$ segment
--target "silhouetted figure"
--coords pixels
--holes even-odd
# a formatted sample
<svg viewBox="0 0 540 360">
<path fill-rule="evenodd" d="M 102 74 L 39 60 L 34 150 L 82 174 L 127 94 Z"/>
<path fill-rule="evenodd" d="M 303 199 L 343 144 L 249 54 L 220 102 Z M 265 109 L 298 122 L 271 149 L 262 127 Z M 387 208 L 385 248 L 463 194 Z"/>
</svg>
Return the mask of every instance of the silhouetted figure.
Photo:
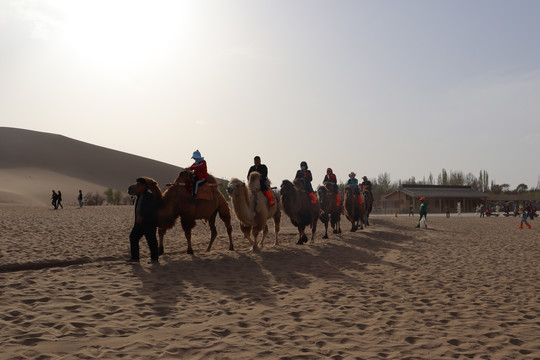
<svg viewBox="0 0 540 360">
<path fill-rule="evenodd" d="M 136 183 L 137 199 L 135 206 L 135 223 L 131 232 L 130 237 L 131 258 L 130 258 L 129 262 L 139 262 L 139 242 L 143 235 L 146 239 L 151 253 L 151 263 L 158 263 L 158 245 L 156 236 L 157 222 L 157 206 L 153 194 L 148 191 L 146 180 L 143 178 L 138 178 Z"/>
<path fill-rule="evenodd" d="M 78 199 L 79 207 L 82 208 L 83 206 L 83 197 L 82 190 L 79 190 Z"/>
<path fill-rule="evenodd" d="M 57 196 L 57 209 L 59 205 L 63 210 L 63 206 L 61 202 L 62 202 L 62 195 L 60 190 L 59 189 Z"/>
<path fill-rule="evenodd" d="M 57 203 L 58 199 L 58 195 L 53 189 L 52 192 L 52 198 L 51 196 L 52 201 L 51 203 L 53 206 L 55 210 L 56 210 L 58 206 Z"/>
</svg>

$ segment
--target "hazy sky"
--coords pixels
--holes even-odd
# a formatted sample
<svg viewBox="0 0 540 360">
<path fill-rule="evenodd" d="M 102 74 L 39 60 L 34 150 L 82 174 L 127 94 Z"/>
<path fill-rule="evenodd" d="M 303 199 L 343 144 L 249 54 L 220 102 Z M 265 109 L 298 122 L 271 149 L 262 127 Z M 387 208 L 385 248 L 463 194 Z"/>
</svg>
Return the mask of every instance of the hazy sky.
<svg viewBox="0 0 540 360">
<path fill-rule="evenodd" d="M 77 0 L 7 1 L 0 1 L 0 125 L 58 133 L 77 139 L 182 166 L 191 165 L 191 153 L 198 148 L 207 159 L 210 172 L 221 177 L 244 177 L 256 154 L 268 165 L 274 185 L 294 176 L 301 160 L 306 160 L 315 177 L 314 185 L 321 182 L 327 167 L 332 167 L 340 180 L 346 181 L 349 171 L 372 177 L 387 170 L 394 180 L 438 174 L 442 167 L 476 174 L 483 168 L 499 183 L 508 183 L 514 188 L 520 181 L 535 187 L 540 171 L 538 160 L 540 136 L 540 1 L 299 1 L 199 1 L 81 1 Z"/>
</svg>

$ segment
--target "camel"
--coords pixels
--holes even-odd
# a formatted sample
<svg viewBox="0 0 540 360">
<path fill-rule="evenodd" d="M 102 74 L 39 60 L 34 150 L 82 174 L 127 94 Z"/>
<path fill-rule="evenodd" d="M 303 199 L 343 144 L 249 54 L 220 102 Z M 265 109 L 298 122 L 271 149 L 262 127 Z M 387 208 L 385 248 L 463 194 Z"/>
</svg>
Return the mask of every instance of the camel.
<svg viewBox="0 0 540 360">
<path fill-rule="evenodd" d="M 321 211 L 319 218 L 325 226 L 325 234 L 322 239 L 328 239 L 328 223 L 330 222 L 334 234 L 342 233 L 341 232 L 340 222 L 341 218 L 341 206 L 336 205 L 336 200 L 334 196 L 333 188 L 334 184 L 326 183 L 322 186 L 317 189 Z"/>
<path fill-rule="evenodd" d="M 249 241 L 253 251 L 258 251 L 259 245 L 257 238 L 258 234 L 262 231 L 262 238 L 260 242 L 260 247 L 263 247 L 264 241 L 268 233 L 268 227 L 267 222 L 271 217 L 274 221 L 275 237 L 274 246 L 279 245 L 278 235 L 280 228 L 281 212 L 278 199 L 275 193 L 274 195 L 275 203 L 270 207 L 268 199 L 261 190 L 260 183 L 261 174 L 257 172 L 251 172 L 249 179 L 248 186 L 242 181 L 234 177 L 229 183 L 227 190 L 231 198 L 234 212 L 240 224 L 241 230 L 248 241 Z M 254 235 L 252 242 L 250 234 Z"/>
<path fill-rule="evenodd" d="M 366 226 L 370 226 L 369 221 L 369 216 L 372 211 L 373 205 L 373 197 L 371 192 L 369 188 L 364 188 L 363 193 L 364 198 L 365 202 L 365 212 L 364 225 Z"/>
<path fill-rule="evenodd" d="M 359 220 L 365 218 L 365 202 L 363 199 L 363 195 L 359 195 L 362 199 L 362 204 L 358 202 L 359 197 L 354 190 L 354 189 L 349 186 L 345 188 L 344 202 L 344 206 L 345 214 L 348 220 L 351 221 L 352 226 L 350 231 L 353 232 L 358 230 L 360 224 L 360 230 L 363 230 L 363 222 Z"/>
<path fill-rule="evenodd" d="M 145 177 L 149 190 L 154 194 L 158 207 L 158 219 L 159 249 L 160 255 L 164 253 L 163 239 L 168 229 L 173 228 L 179 216 L 181 223 L 188 245 L 187 254 L 193 254 L 191 239 L 191 232 L 196 224 L 195 220 L 200 219 L 207 220 L 211 231 L 211 238 L 206 251 L 210 251 L 217 234 L 215 223 L 217 214 L 225 224 L 229 239 L 229 250 L 233 251 L 234 247 L 232 239 L 232 230 L 230 209 L 226 200 L 217 188 L 217 181 L 212 175 L 208 175 L 207 184 L 202 186 L 212 186 L 211 192 L 213 196 L 213 200 L 200 200 L 202 199 L 191 200 L 191 186 L 193 175 L 189 170 L 184 170 L 179 173 L 174 185 L 162 192 L 157 182 L 151 178 Z M 134 184 L 129 187 L 128 193 L 134 195 Z"/>
<path fill-rule="evenodd" d="M 288 180 L 283 180 L 280 190 L 281 196 L 281 202 L 284 212 L 290 217 L 292 224 L 298 228 L 299 234 L 299 239 L 297 244 L 302 244 L 307 243 L 308 239 L 305 233 L 305 228 L 311 225 L 312 233 L 311 241 L 314 242 L 315 233 L 320 212 L 319 203 L 312 204 L 308 194 L 305 191 L 302 184 L 297 180 L 295 180 L 294 184 Z"/>
</svg>

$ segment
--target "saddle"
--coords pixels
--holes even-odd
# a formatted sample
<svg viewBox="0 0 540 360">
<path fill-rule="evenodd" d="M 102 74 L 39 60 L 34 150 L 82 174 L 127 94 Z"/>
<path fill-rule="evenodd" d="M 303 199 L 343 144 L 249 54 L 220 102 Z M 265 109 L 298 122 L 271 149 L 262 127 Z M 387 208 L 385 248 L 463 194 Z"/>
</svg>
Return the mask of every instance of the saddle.
<svg viewBox="0 0 540 360">
<path fill-rule="evenodd" d="M 207 185 L 206 182 L 199 187 L 196 197 L 196 199 L 201 200 L 213 200 L 214 196 L 213 194 L 212 187 Z"/>
</svg>

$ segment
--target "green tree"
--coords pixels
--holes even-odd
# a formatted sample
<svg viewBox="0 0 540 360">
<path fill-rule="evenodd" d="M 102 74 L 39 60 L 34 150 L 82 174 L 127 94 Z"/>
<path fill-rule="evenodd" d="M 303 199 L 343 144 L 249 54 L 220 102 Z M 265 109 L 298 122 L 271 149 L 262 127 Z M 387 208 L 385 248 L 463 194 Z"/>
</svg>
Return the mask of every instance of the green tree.
<svg viewBox="0 0 540 360">
<path fill-rule="evenodd" d="M 114 192 L 112 188 L 108 188 L 104 193 L 107 203 L 111 204 L 112 205 L 114 201 Z"/>
<path fill-rule="evenodd" d="M 121 204 L 123 195 L 121 191 L 120 190 L 116 190 L 113 194 L 113 205 L 119 205 Z"/>
<path fill-rule="evenodd" d="M 528 190 L 528 186 L 526 184 L 522 183 L 520 184 L 516 187 L 515 191 L 519 193 L 524 192 L 526 192 Z"/>
</svg>

